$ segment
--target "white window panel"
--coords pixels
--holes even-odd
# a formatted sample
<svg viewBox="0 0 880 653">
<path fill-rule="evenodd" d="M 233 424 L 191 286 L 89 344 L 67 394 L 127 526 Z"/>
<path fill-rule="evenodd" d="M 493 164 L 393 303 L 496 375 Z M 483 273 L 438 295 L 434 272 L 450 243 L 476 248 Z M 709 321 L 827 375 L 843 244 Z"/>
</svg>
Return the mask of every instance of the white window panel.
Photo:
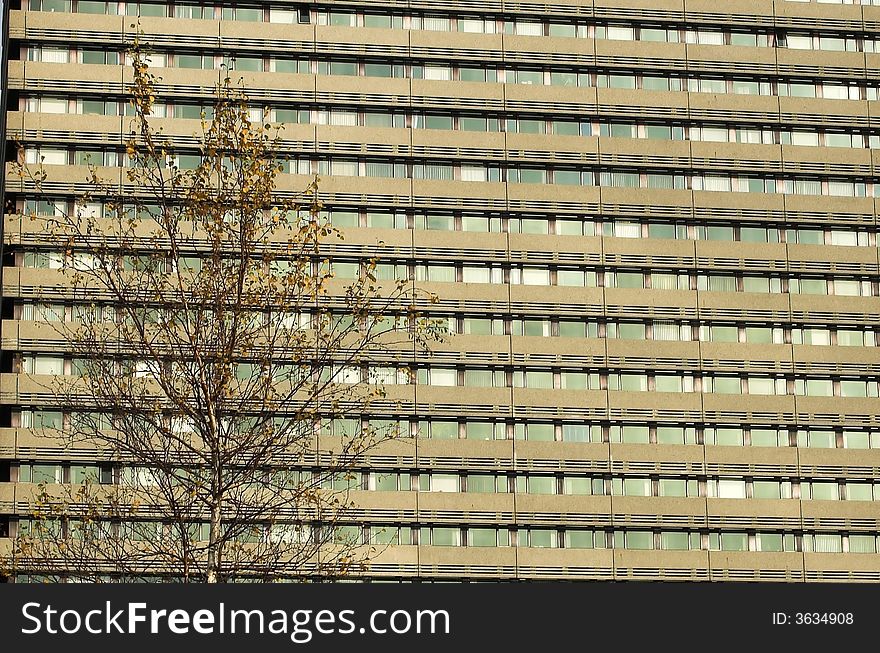
<svg viewBox="0 0 880 653">
<path fill-rule="evenodd" d="M 293 24 L 298 22 L 297 11 L 274 8 L 270 8 L 270 16 L 269 23 Z"/>
<path fill-rule="evenodd" d="M 641 238 L 641 223 L 614 223 L 614 234 L 616 237 L 627 238 Z"/>
<path fill-rule="evenodd" d="M 731 189 L 731 181 L 729 177 L 703 176 L 703 190 L 710 191 L 718 191 L 729 192 Z"/>
<path fill-rule="evenodd" d="M 830 534 L 817 534 L 813 536 L 815 539 L 815 545 L 814 550 L 818 553 L 837 553 L 842 552 L 842 538 L 840 535 Z"/>
<path fill-rule="evenodd" d="M 487 171 L 485 166 L 475 166 L 461 165 L 461 181 L 483 182 L 487 181 Z"/>
<path fill-rule="evenodd" d="M 489 268 L 481 268 L 465 266 L 463 269 L 463 282 L 468 283 L 490 283 L 491 269 Z"/>
<path fill-rule="evenodd" d="M 700 129 L 700 140 L 711 142 L 728 142 L 729 138 L 729 131 L 725 128 L 716 128 L 704 127 Z"/>
<path fill-rule="evenodd" d="M 791 135 L 791 141 L 792 145 L 807 146 L 819 146 L 819 138 L 818 133 L 794 131 Z"/>
<path fill-rule="evenodd" d="M 490 20 L 470 19 L 460 19 L 458 24 L 460 32 L 475 33 L 495 33 L 495 22 Z"/>
<path fill-rule="evenodd" d="M 791 49 L 799 49 L 808 50 L 812 49 L 812 37 L 808 36 L 792 35 L 788 35 L 786 38 L 787 47 Z"/>
<path fill-rule="evenodd" d="M 330 124 L 342 126 L 357 126 L 358 122 L 358 116 L 357 112 L 332 111 L 330 115 Z"/>
<path fill-rule="evenodd" d="M 40 148 L 39 155 L 43 163 L 49 165 L 67 165 L 68 161 L 68 154 L 66 150 Z"/>
<path fill-rule="evenodd" d="M 278 543 L 289 544 L 306 543 L 310 541 L 312 537 L 311 530 L 308 525 L 280 524 L 273 524 L 270 529 L 268 536 L 269 543 Z"/>
<path fill-rule="evenodd" d="M 857 280 L 846 280 L 836 279 L 834 282 L 834 294 L 841 296 L 861 296 L 861 282 Z"/>
<path fill-rule="evenodd" d="M 159 373 L 159 363 L 156 361 L 137 361 L 135 366 L 134 375 L 137 378 L 157 378 Z"/>
<path fill-rule="evenodd" d="M 171 432 L 177 434 L 187 434 L 196 432 L 193 420 L 187 417 L 176 416 L 171 418 L 170 427 Z"/>
<path fill-rule="evenodd" d="M 371 382 L 378 384 L 387 384 L 392 385 L 398 383 L 398 370 L 393 367 L 371 367 L 369 370 L 369 378 Z"/>
<path fill-rule="evenodd" d="M 64 322 L 64 304 L 51 304 L 44 302 L 38 302 L 33 306 L 36 319 L 42 322 Z"/>
<path fill-rule="evenodd" d="M 157 53 L 153 52 L 148 54 L 145 59 L 148 64 L 153 67 L 166 67 L 167 63 L 167 56 L 163 53 Z"/>
<path fill-rule="evenodd" d="M 84 203 L 80 203 L 76 205 L 76 211 L 77 217 L 84 218 L 100 218 L 102 215 L 102 204 L 99 202 L 88 202 Z"/>
<path fill-rule="evenodd" d="M 41 54 L 41 61 L 53 63 L 68 63 L 70 58 L 68 48 L 49 48 L 43 47 Z"/>
<path fill-rule="evenodd" d="M 611 26 L 606 27 L 606 38 L 610 40 L 624 40 L 631 41 L 635 39 L 634 31 L 633 27 Z"/>
<path fill-rule="evenodd" d="M 849 99 L 850 95 L 849 91 L 849 87 L 840 85 L 824 84 L 822 86 L 823 94 L 821 95 L 825 98 L 836 99 Z"/>
<path fill-rule="evenodd" d="M 68 112 L 68 102 L 66 99 L 46 98 L 39 98 L 38 108 L 37 111 L 44 113 L 52 113 L 59 114 Z"/>
<path fill-rule="evenodd" d="M 132 484 L 137 487 L 147 487 L 156 486 L 159 484 L 156 472 L 146 468 L 135 468 L 131 470 L 131 476 Z"/>
<path fill-rule="evenodd" d="M 346 366 L 339 366 L 334 371 L 334 381 L 338 383 L 355 384 L 360 382 L 361 378 L 360 373 L 360 369 L 356 367 Z"/>
<path fill-rule="evenodd" d="M 680 325 L 674 322 L 655 321 L 653 324 L 653 340 L 670 341 L 676 341 L 680 340 L 681 333 L 680 329 Z M 659 286 L 654 286 L 653 279 L 652 280 L 652 286 L 656 288 Z"/>
<path fill-rule="evenodd" d="M 330 170 L 330 175 L 341 176 L 358 176 L 358 162 L 354 161 L 341 161 L 336 160 L 331 161 Z"/>
<path fill-rule="evenodd" d="M 855 196 L 855 187 L 852 182 L 832 181 L 828 181 L 828 194 L 832 196 L 836 196 L 851 197 Z"/>
<path fill-rule="evenodd" d="M 424 79 L 431 80 L 451 80 L 451 70 L 449 67 L 435 66 L 424 66 Z"/>
<path fill-rule="evenodd" d="M 697 32 L 697 43 L 704 45 L 724 45 L 724 35 L 722 32 L 702 31 Z"/>
<path fill-rule="evenodd" d="M 852 231 L 831 231 L 831 244 L 841 246 L 858 246 L 858 232 Z"/>
<path fill-rule="evenodd" d="M 434 368 L 430 370 L 430 385 L 435 386 L 453 386 L 457 385 L 457 371 L 454 369 Z"/>
<path fill-rule="evenodd" d="M 422 22 L 424 30 L 437 31 L 450 31 L 450 21 L 448 18 L 438 17 L 424 17 Z"/>
<path fill-rule="evenodd" d="M 26 373 L 40 375 L 62 375 L 64 372 L 64 361 L 63 357 L 42 356 L 30 356 L 24 358 L 24 367 Z"/>
<path fill-rule="evenodd" d="M 750 377 L 748 381 L 748 390 L 749 394 L 762 395 L 772 395 L 776 394 L 776 390 L 775 379 L 758 377 Z"/>
<path fill-rule="evenodd" d="M 745 485 L 745 481 L 741 480 L 719 480 L 717 483 L 717 498 L 745 498 L 746 494 Z"/>
<path fill-rule="evenodd" d="M 524 285 L 550 285 L 550 275 L 549 270 L 538 268 L 523 268 L 521 274 L 521 283 Z"/>
<path fill-rule="evenodd" d="M 544 32 L 543 24 L 534 22 L 517 22 L 515 25 L 515 32 L 517 35 L 536 36 L 543 36 Z"/>
<path fill-rule="evenodd" d="M 436 492 L 459 492 L 459 477 L 455 475 L 450 475 L 432 474 L 431 479 L 431 491 Z"/>
<path fill-rule="evenodd" d="M 72 257 L 72 265 L 75 270 L 84 271 L 96 270 L 100 268 L 100 261 L 98 257 L 93 254 L 82 252 L 75 252 Z"/>
</svg>

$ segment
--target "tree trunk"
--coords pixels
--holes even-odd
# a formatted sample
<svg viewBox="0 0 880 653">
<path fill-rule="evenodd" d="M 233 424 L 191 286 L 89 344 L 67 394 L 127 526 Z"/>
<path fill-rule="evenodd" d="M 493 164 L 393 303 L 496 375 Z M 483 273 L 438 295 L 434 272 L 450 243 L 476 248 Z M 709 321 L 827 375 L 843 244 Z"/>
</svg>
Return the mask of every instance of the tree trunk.
<svg viewBox="0 0 880 653">
<path fill-rule="evenodd" d="M 209 541 L 207 555 L 206 583 L 219 583 L 219 570 L 221 562 L 220 548 L 222 504 L 219 498 L 213 502 L 211 509 Z"/>
</svg>

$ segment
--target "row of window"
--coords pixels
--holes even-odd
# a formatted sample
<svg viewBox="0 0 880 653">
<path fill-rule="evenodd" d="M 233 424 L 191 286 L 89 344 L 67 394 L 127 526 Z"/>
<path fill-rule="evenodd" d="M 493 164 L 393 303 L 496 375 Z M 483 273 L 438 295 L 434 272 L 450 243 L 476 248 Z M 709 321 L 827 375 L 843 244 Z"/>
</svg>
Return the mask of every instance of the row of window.
<svg viewBox="0 0 880 653">
<path fill-rule="evenodd" d="M 514 528 L 411 525 L 404 526 L 336 525 L 330 533 L 323 527 L 306 524 L 276 524 L 269 527 L 260 525 L 235 540 L 254 542 L 264 541 L 281 542 L 336 541 L 350 544 L 476 547 L 529 547 L 534 548 L 729 551 L 847 553 L 877 553 L 879 536 L 854 533 L 796 533 L 740 531 L 697 531 L 573 529 L 529 527 L 521 526 Z M 116 536 L 138 540 L 155 540 L 166 536 L 175 538 L 178 534 L 160 522 L 136 522 L 107 527 L 119 529 Z M 43 522 L 41 528 L 55 530 L 64 537 L 79 538 L 80 523 L 74 520 L 63 522 Z M 193 524 L 190 530 L 194 541 L 207 540 L 207 524 Z M 33 528 L 29 520 L 21 519 L 16 526 L 17 535 L 27 535 Z"/>
<path fill-rule="evenodd" d="M 880 135 L 845 131 L 807 130 L 746 126 L 693 126 L 584 120 L 472 116 L 455 114 L 427 114 L 398 111 L 367 111 L 336 109 L 263 109 L 251 108 L 249 113 L 254 122 L 267 121 L 284 123 L 492 132 L 642 139 L 791 145 L 807 147 L 835 147 L 880 149 Z M 32 113 L 69 113 L 117 115 L 120 103 L 114 101 L 54 98 L 42 96 L 21 99 L 20 109 Z M 112 166 L 125 165 L 124 152 L 77 148 L 66 161 L 71 164 L 88 164 Z M 203 112 L 208 119 L 212 116 L 212 108 L 188 104 L 153 104 L 153 111 L 157 116 L 199 120 Z"/>
<path fill-rule="evenodd" d="M 552 167 L 522 166 L 464 163 L 434 163 L 357 159 L 315 159 L 300 157 L 283 163 L 283 171 L 293 174 L 329 176 L 410 179 L 423 180 L 536 184 L 669 190 L 673 189 L 718 192 L 846 197 L 880 197 L 880 184 L 872 178 L 852 180 L 825 177 L 801 178 L 777 175 L 699 174 L 628 169 L 611 171 L 606 167 L 599 169 L 581 169 L 564 166 Z M 31 146 L 25 150 L 25 164 L 71 165 L 67 150 Z M 188 170 L 197 168 L 201 162 L 200 155 L 178 154 L 167 163 Z"/>
<path fill-rule="evenodd" d="M 600 530 L 529 528 L 508 529 L 489 528 L 423 527 L 363 527 L 350 527 L 339 534 L 347 540 L 362 543 L 447 546 L 494 547 L 514 546 L 544 548 L 588 549 L 681 550 L 843 553 L 876 553 L 878 549 L 877 535 L 809 533 L 802 534 L 758 532 L 717 532 L 701 533 L 696 531 Z"/>
<path fill-rule="evenodd" d="M 319 435 L 346 439 L 361 433 L 363 428 L 380 437 L 410 438 L 489 440 L 523 440 L 544 442 L 652 444 L 781 447 L 863 449 L 880 448 L 880 432 L 850 428 L 834 430 L 815 427 L 808 429 L 802 426 L 759 427 L 696 425 L 685 426 L 646 424 L 607 424 L 575 422 L 512 422 L 471 419 L 461 421 L 390 419 L 371 418 L 363 421 L 356 419 L 325 419 L 316 426 Z M 33 428 L 112 429 L 113 421 L 109 414 L 81 412 L 65 413 L 58 409 L 38 408 L 22 408 L 12 414 L 12 425 Z M 168 417 L 170 428 L 177 432 L 191 431 L 193 426 L 181 418 Z M 286 418 L 277 417 L 278 426 L 283 426 Z"/>
<path fill-rule="evenodd" d="M 559 475 L 545 475 L 520 472 L 507 474 L 469 472 L 460 474 L 431 472 L 371 471 L 329 475 L 325 472 L 305 470 L 284 470 L 270 479 L 274 486 L 293 488 L 305 486 L 341 491 L 407 491 L 461 493 L 507 493 L 553 495 L 662 497 L 699 497 L 733 499 L 791 499 L 816 500 L 880 501 L 880 482 L 841 480 L 831 480 L 712 477 L 708 478 Z M 139 487 L 151 487 L 158 484 L 158 480 L 150 469 L 128 467 L 114 470 L 106 466 L 21 463 L 18 468 L 17 482 L 58 484 L 91 482 L 104 484 L 117 483 Z"/>
<path fill-rule="evenodd" d="M 429 114 L 394 111 L 380 112 L 334 109 L 267 110 L 253 109 L 249 111 L 254 121 L 345 126 L 355 126 L 533 134 L 706 142 L 724 142 L 744 144 L 791 145 L 807 147 L 835 147 L 880 149 L 880 135 L 845 131 L 811 130 L 795 130 L 775 127 L 767 128 L 748 126 L 695 126 L 587 120 L 470 116 L 455 114 Z M 118 103 L 114 102 L 40 97 L 22 100 L 20 106 L 24 111 L 50 113 L 86 113 L 111 114 L 118 110 Z M 126 165 L 126 157 L 123 151 L 75 148 L 67 158 L 67 164 L 117 166 Z M 199 118 L 203 109 L 207 118 L 211 118 L 212 108 L 194 105 L 166 104 L 153 111 L 166 117 Z M 46 148 L 56 160 L 62 158 L 60 151 Z"/>
<path fill-rule="evenodd" d="M 545 337 L 576 337 L 689 342 L 732 342 L 758 344 L 787 344 L 829 346 L 875 346 L 875 332 L 859 328 L 825 327 L 773 326 L 715 323 L 696 323 L 660 320 L 644 322 L 629 322 L 607 321 L 603 322 L 543 319 L 526 319 L 482 316 L 449 318 L 449 329 L 451 333 L 474 335 L 517 335 Z"/>
<path fill-rule="evenodd" d="M 286 170 L 293 174 L 352 177 L 389 178 L 449 181 L 555 185 L 668 190 L 687 190 L 719 192 L 845 197 L 880 197 L 880 184 L 871 178 L 854 180 L 828 177 L 794 178 L 789 176 L 706 173 L 698 174 L 631 169 L 609 170 L 607 166 L 600 169 L 581 169 L 565 166 L 544 167 L 525 165 L 517 166 L 465 163 L 413 163 L 334 158 L 329 160 L 300 157 L 290 162 Z M 181 168 L 196 167 L 199 161 L 181 161 Z"/>
<path fill-rule="evenodd" d="M 476 335 L 599 338 L 691 342 L 732 342 L 758 344 L 789 344 L 823 346 L 877 346 L 876 330 L 862 328 L 795 326 L 768 326 L 762 325 L 655 320 L 644 322 L 592 321 L 557 319 L 538 319 L 497 316 L 458 316 L 432 319 L 442 320 L 450 333 Z M 15 305 L 14 318 L 26 321 L 54 322 L 88 320 L 113 322 L 119 319 L 116 310 L 110 306 L 51 303 L 45 302 L 28 303 Z M 284 320 L 286 324 L 305 329 L 312 328 L 314 317 L 309 313 L 297 313 Z"/>
<path fill-rule="evenodd" d="M 156 4 L 132 2 L 123 3 L 85 0 L 30 0 L 28 9 L 45 11 L 216 20 L 289 24 L 298 23 L 339 26 L 494 34 L 511 34 L 523 36 L 540 36 L 715 45 L 731 45 L 743 47 L 776 47 L 813 50 L 865 52 L 878 52 L 878 40 L 866 34 L 811 33 L 807 32 L 750 30 L 732 31 L 724 26 L 713 29 L 684 26 L 673 27 L 627 23 L 594 23 L 478 16 L 454 16 L 438 13 L 434 15 L 415 13 L 376 13 L 353 10 L 268 7 L 261 8 L 216 6 L 211 3 L 180 3 Z M 866 0 L 861 4 L 872 4 Z"/>
<path fill-rule="evenodd" d="M 380 280 L 412 280 L 424 282 L 598 288 L 612 288 L 782 294 L 828 295 L 864 297 L 877 296 L 876 280 L 833 277 L 766 276 L 735 274 L 697 274 L 580 268 L 523 266 L 486 263 L 481 265 L 382 263 L 367 268 L 360 262 L 335 260 L 328 263 L 315 263 L 315 274 L 331 273 L 335 278 L 352 281 L 369 272 Z M 25 252 L 22 266 L 60 269 L 64 263 L 62 253 L 38 252 Z M 90 269 L 98 263 L 87 254 L 82 254 L 70 263 L 80 270 Z M 180 264 L 197 271 L 202 260 L 198 257 L 184 258 Z"/>
<path fill-rule="evenodd" d="M 323 382 L 346 384 L 372 383 L 384 385 L 417 385 L 447 387 L 557 389 L 641 392 L 734 394 L 861 398 L 878 397 L 878 382 L 873 379 L 797 377 L 781 375 L 726 375 L 706 373 L 642 372 L 594 372 L 560 369 L 530 369 L 427 367 L 420 367 L 415 370 L 386 366 L 359 367 L 339 365 L 327 365 L 318 370 L 317 377 Z M 61 356 L 23 355 L 20 370 L 26 374 L 45 375 L 78 375 L 83 371 L 76 361 L 67 361 Z M 143 378 L 155 376 L 154 364 L 148 361 L 130 361 L 126 364 L 119 363 L 119 372 Z M 306 377 L 313 372 L 306 366 L 286 365 L 282 377 L 292 379 Z M 245 364 L 245 379 L 253 373 L 250 364 Z"/>
<path fill-rule="evenodd" d="M 672 222 L 667 223 L 606 218 L 602 220 L 577 216 L 520 216 L 516 214 L 447 212 L 443 213 L 403 211 L 345 210 L 336 209 L 322 213 L 322 218 L 337 228 L 365 228 L 539 234 L 690 240 L 731 241 L 758 243 L 779 243 L 842 246 L 877 246 L 877 232 L 863 228 L 858 230 L 827 226 L 795 227 L 788 222 L 781 226 L 759 224 Z M 73 211 L 85 217 L 109 217 L 109 211 L 101 201 L 81 203 L 64 198 L 56 200 L 17 200 L 16 210 L 26 216 L 51 215 L 60 216 Z M 63 258 L 58 254 L 47 254 L 48 258 L 35 258 L 34 267 L 63 267 Z M 145 219 L 158 213 L 158 206 L 146 203 L 140 206 L 139 217 Z M 133 216 L 135 211 L 133 206 L 127 209 Z"/>
<path fill-rule="evenodd" d="M 765 76 L 759 77 L 685 76 L 659 71 L 649 74 L 620 71 L 608 72 L 583 66 L 577 69 L 565 68 L 532 68 L 473 64 L 469 66 L 456 64 L 390 62 L 385 60 L 337 60 L 244 56 L 232 58 L 217 58 L 213 55 L 173 55 L 157 52 L 149 55 L 147 60 L 152 68 L 173 67 L 175 61 L 184 62 L 184 68 L 205 68 L 211 70 L 223 65 L 238 72 L 292 73 L 296 74 L 457 81 L 544 86 L 621 89 L 672 92 L 681 92 L 851 100 L 878 100 L 880 89 L 876 82 L 863 80 L 839 81 L 804 79 L 772 79 Z M 64 56 L 49 53 L 48 58 L 60 58 Z M 42 50 L 35 51 L 33 56 L 42 56 Z M 112 61 L 112 56 L 105 56 L 104 61 Z"/>
</svg>

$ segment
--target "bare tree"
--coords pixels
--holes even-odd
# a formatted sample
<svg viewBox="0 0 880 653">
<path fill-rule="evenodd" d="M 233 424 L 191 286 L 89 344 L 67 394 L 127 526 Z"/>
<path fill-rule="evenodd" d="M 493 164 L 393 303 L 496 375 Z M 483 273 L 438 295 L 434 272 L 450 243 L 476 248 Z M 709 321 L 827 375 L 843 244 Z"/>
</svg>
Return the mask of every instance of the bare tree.
<svg viewBox="0 0 880 653">
<path fill-rule="evenodd" d="M 285 197 L 275 185 L 286 164 L 278 155 L 280 135 L 274 126 L 252 122 L 246 93 L 227 79 L 218 86 L 212 116 L 203 117 L 197 153 L 183 154 L 151 121 L 158 79 L 148 69 L 144 47 L 137 41 L 131 49 L 133 115 L 123 184 L 109 184 L 91 167 L 87 193 L 78 199 L 75 210 L 28 218 L 42 221 L 64 250 L 63 289 L 73 304 L 72 320 L 52 323 L 72 358 L 71 374 L 48 382 L 53 405 L 70 416 L 51 435 L 78 446 L 89 445 L 115 467 L 112 481 L 42 486 L 14 544 L 13 572 L 87 580 L 157 576 L 199 582 L 339 576 L 368 561 L 370 551 L 344 535 L 352 507 L 347 490 L 365 454 L 396 431 L 365 422 L 347 432 L 321 433 L 329 419 L 367 415 L 379 399 L 387 405 L 385 382 L 409 382 L 408 360 L 444 332 L 416 308 L 437 299 L 420 292 L 407 279 L 378 281 L 376 258 L 364 260 L 350 283 L 335 277 L 325 245 L 342 237 L 324 218 L 316 180 L 298 197 Z M 22 165 L 19 173 L 40 189 L 47 178 L 45 171 Z"/>
</svg>

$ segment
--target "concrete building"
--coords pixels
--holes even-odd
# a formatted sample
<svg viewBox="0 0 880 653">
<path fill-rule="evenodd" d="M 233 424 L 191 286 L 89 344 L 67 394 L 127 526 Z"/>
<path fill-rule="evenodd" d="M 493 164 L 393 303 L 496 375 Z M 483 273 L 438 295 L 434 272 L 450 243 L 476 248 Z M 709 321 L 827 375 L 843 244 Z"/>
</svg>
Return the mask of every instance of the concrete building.
<svg viewBox="0 0 880 653">
<path fill-rule="evenodd" d="M 463 579 L 880 581 L 880 464 L 878 203 L 880 182 L 880 1 L 694 0 L 556 0 L 546 3 L 337 1 L 321 3 L 106 2 L 96 0 L 24 0 L 10 11 L 8 141 L 20 141 L 33 162 L 44 156 L 54 194 L 70 203 L 81 188 L 85 153 L 111 168 L 123 163 L 124 45 L 137 15 L 162 79 L 160 103 L 171 133 L 191 134 L 226 61 L 243 78 L 255 105 L 271 107 L 265 119 L 287 123 L 282 135 L 294 159 L 283 185 L 295 190 L 319 172 L 324 200 L 347 240 L 334 256 L 351 263 L 381 240 L 380 255 L 442 298 L 432 309 L 458 333 L 432 357 L 417 362 L 417 384 L 394 388 L 406 410 L 370 417 L 399 420 L 414 437 L 375 452 L 359 478 L 363 537 L 392 542 L 367 572 L 376 579 Z M 3 285 L 0 517 L 6 537 L 14 536 L 34 482 L 70 482 L 89 454 L 45 448 L 26 425 L 63 419 L 19 372 L 62 373 L 70 363 L 34 322 L 70 318 L 72 307 L 40 292 L 61 263 L 52 240 L 14 217 L 6 222 Z M 5 198 L 19 210 L 41 210 L 27 186 L 8 178 Z"/>
</svg>

